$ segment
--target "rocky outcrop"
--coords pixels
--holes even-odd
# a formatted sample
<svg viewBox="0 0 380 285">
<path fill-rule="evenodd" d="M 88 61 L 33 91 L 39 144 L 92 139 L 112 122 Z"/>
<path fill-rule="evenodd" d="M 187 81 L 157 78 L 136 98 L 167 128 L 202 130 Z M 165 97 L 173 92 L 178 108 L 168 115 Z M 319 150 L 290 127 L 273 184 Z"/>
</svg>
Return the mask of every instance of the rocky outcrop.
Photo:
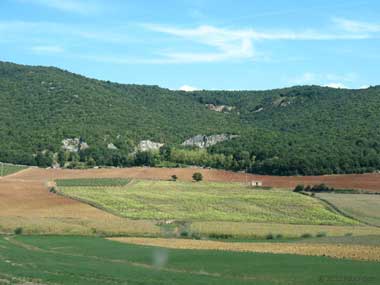
<svg viewBox="0 0 380 285">
<path fill-rule="evenodd" d="M 158 149 L 164 145 L 164 144 L 156 142 L 155 142 L 148 140 L 141 140 L 137 147 L 138 152 L 139 151 L 145 151 L 160 150 Z"/>
<path fill-rule="evenodd" d="M 113 143 L 109 143 L 107 146 L 108 149 L 113 150 L 118 150 L 118 149 Z"/>
<path fill-rule="evenodd" d="M 182 143 L 182 145 L 187 146 L 196 146 L 200 148 L 206 148 L 221 142 L 230 140 L 239 136 L 235 135 L 223 134 L 217 134 L 215 135 L 206 136 L 204 135 L 197 135 L 193 137 L 188 139 Z"/>
<path fill-rule="evenodd" d="M 209 110 L 219 112 L 231 112 L 235 107 L 232 106 L 222 105 L 206 104 L 206 106 Z"/>
<path fill-rule="evenodd" d="M 89 145 L 85 142 L 83 141 L 79 138 L 67 138 L 63 140 L 62 141 L 62 146 L 61 148 L 66 151 L 73 152 L 78 152 L 85 149 L 89 148 Z"/>
</svg>

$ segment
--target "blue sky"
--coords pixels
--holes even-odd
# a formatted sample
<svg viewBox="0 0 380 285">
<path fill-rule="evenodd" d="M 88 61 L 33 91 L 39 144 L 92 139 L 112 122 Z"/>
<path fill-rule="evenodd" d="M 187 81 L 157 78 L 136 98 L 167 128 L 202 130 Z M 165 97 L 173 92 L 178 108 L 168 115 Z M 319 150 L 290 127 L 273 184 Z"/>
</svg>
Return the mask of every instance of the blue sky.
<svg viewBox="0 0 380 285">
<path fill-rule="evenodd" d="M 0 60 L 26 64 L 55 66 L 91 77 L 125 83 L 151 84 L 174 89 L 266 89 L 305 84 L 316 84 L 336 87 L 359 88 L 380 84 L 379 72 L 380 60 L 380 1 L 342 0 L 319 0 L 299 1 L 267 0 L 263 1 L 247 0 L 226 1 L 222 0 L 133 0 L 0 0 Z"/>
</svg>

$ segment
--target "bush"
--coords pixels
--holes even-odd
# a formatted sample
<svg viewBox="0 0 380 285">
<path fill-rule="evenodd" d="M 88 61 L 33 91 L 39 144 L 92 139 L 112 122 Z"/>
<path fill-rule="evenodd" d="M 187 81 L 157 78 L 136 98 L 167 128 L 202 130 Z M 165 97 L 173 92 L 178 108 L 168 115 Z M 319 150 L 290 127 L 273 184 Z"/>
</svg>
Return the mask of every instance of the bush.
<svg viewBox="0 0 380 285">
<path fill-rule="evenodd" d="M 276 237 L 276 239 L 282 239 L 283 237 L 283 235 L 281 234 L 277 234 Z"/>
<path fill-rule="evenodd" d="M 317 233 L 316 236 L 317 237 L 325 237 L 328 235 L 324 232 L 319 232 L 321 233 Z"/>
<path fill-rule="evenodd" d="M 300 185 L 298 185 L 294 188 L 293 192 L 300 192 L 304 191 L 305 188 L 304 185 L 298 184 Z"/>
<path fill-rule="evenodd" d="M 23 232 L 23 228 L 21 227 L 17 227 L 14 231 L 15 234 L 17 235 L 21 235 Z"/>
<path fill-rule="evenodd" d="M 194 181 L 198 182 L 203 180 L 203 175 L 201 173 L 197 172 L 195 173 L 194 173 L 192 177 Z"/>
<path fill-rule="evenodd" d="M 316 193 L 327 192 L 327 193 L 334 192 L 334 188 L 328 186 L 322 183 L 322 184 L 311 186 L 313 187 L 308 186 L 303 189 L 303 191 L 308 192 Z M 297 185 L 296 189 L 298 187 Z M 296 192 L 295 189 L 294 191 Z"/>
<path fill-rule="evenodd" d="M 177 175 L 172 175 L 171 178 L 172 181 L 177 181 L 178 179 Z"/>
<path fill-rule="evenodd" d="M 301 238 L 310 238 L 313 236 L 311 234 L 307 233 L 303 234 L 302 233 Z"/>
<path fill-rule="evenodd" d="M 268 240 L 270 240 L 274 239 L 274 235 L 271 233 L 268 234 L 264 237 Z"/>
<path fill-rule="evenodd" d="M 212 239 L 229 239 L 233 237 L 234 236 L 230 234 L 226 234 L 210 233 L 208 237 Z"/>
<path fill-rule="evenodd" d="M 184 230 L 180 232 L 180 236 L 183 237 L 189 237 L 189 232 L 186 230 Z"/>
<path fill-rule="evenodd" d="M 200 234 L 198 233 L 191 233 L 191 238 L 198 240 L 202 239 L 201 238 Z"/>
</svg>

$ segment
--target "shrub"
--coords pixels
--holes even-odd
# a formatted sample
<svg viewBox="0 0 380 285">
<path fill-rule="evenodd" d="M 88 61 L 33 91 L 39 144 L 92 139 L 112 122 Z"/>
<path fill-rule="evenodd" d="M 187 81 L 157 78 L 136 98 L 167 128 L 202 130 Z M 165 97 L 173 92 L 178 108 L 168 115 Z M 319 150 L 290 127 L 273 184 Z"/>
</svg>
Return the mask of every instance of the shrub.
<svg viewBox="0 0 380 285">
<path fill-rule="evenodd" d="M 172 175 L 171 178 L 172 181 L 177 181 L 178 179 L 177 175 Z"/>
<path fill-rule="evenodd" d="M 50 193 L 57 193 L 57 191 L 55 187 L 51 187 L 49 190 Z"/>
<path fill-rule="evenodd" d="M 320 232 L 316 234 L 316 237 L 325 237 L 328 235 L 324 232 Z"/>
<path fill-rule="evenodd" d="M 270 240 L 274 239 L 274 235 L 271 233 L 268 234 L 264 237 L 268 240 Z"/>
<path fill-rule="evenodd" d="M 180 236 L 183 237 L 189 237 L 189 232 L 186 230 L 184 230 L 180 232 Z"/>
<path fill-rule="evenodd" d="M 203 175 L 201 173 L 197 172 L 195 172 L 192 177 L 194 181 L 198 182 L 203 180 Z"/>
<path fill-rule="evenodd" d="M 14 231 L 15 234 L 17 235 L 21 235 L 23 232 L 23 228 L 21 227 L 17 227 Z"/>
<path fill-rule="evenodd" d="M 300 192 L 304 191 L 305 188 L 304 185 L 298 184 L 300 185 L 298 185 L 294 188 L 293 192 Z"/>
<path fill-rule="evenodd" d="M 283 235 L 281 234 L 277 234 L 276 237 L 276 239 L 282 239 L 283 237 Z"/>
<path fill-rule="evenodd" d="M 307 233 L 303 234 L 302 233 L 301 238 L 310 238 L 313 236 L 311 234 Z"/>
<path fill-rule="evenodd" d="M 225 234 L 211 233 L 210 235 L 209 233 L 209 238 L 214 239 L 229 239 L 233 237 L 233 235 L 229 234 Z"/>
<path fill-rule="evenodd" d="M 200 234 L 198 233 L 191 233 L 191 238 L 198 240 L 202 239 L 201 238 Z"/>
</svg>

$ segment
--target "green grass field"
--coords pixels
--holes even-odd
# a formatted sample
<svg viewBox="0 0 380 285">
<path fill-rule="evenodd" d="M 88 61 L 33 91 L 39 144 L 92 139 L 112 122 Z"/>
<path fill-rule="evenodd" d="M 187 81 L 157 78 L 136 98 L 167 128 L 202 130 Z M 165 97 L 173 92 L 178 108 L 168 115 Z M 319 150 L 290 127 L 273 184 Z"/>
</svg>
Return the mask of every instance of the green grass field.
<svg viewBox="0 0 380 285">
<path fill-rule="evenodd" d="M 177 250 L 125 244 L 106 240 L 100 238 L 78 237 L 37 236 L 29 237 L 20 236 L 18 237 L 0 237 L 0 284 L 103 284 L 127 284 L 131 285 L 158 284 L 166 285 L 175 284 L 189 285 L 198 284 L 218 285 L 263 284 L 268 285 L 272 284 L 361 284 L 365 285 L 380 284 L 380 263 L 359 261 L 341 260 L 324 257 L 300 256 L 284 254 L 277 255 L 273 254 L 239 253 L 235 252 L 213 251 Z"/>
<path fill-rule="evenodd" d="M 60 187 L 61 191 L 66 195 L 93 203 L 101 207 L 129 218 L 164 220 L 172 219 L 186 221 L 217 221 L 286 223 L 290 224 L 333 225 L 354 225 L 358 222 L 328 210 L 324 205 L 316 199 L 288 191 L 278 190 L 266 190 L 252 189 L 238 183 L 218 183 L 204 182 L 198 183 L 190 182 L 150 181 L 136 180 L 123 187 Z"/>
<path fill-rule="evenodd" d="M 17 172 L 23 170 L 27 168 L 26 166 L 22 166 L 9 164 L 4 164 L 0 163 L 0 176 L 6 176 Z"/>
<path fill-rule="evenodd" d="M 56 180 L 57 186 L 60 187 L 106 187 L 119 186 L 123 186 L 127 185 L 130 181 L 130 179 L 120 178 L 91 178 L 87 179 L 60 179 Z"/>
<path fill-rule="evenodd" d="M 322 194 L 318 194 L 318 197 L 329 202 L 339 209 L 342 212 L 346 214 L 359 220 L 375 226 L 380 226 L 380 195 L 360 194 L 330 194 L 324 193 Z"/>
</svg>

